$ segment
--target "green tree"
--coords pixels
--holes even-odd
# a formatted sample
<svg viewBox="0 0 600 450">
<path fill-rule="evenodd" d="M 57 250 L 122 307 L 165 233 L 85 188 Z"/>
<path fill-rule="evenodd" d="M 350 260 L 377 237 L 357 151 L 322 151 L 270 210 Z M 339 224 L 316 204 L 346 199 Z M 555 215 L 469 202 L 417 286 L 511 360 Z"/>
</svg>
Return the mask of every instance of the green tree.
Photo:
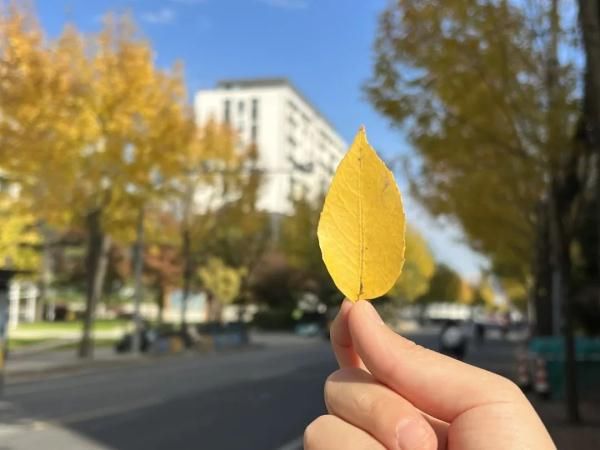
<svg viewBox="0 0 600 450">
<path fill-rule="evenodd" d="M 316 233 L 323 202 L 322 196 L 314 200 L 302 196 L 291 200 L 293 212 L 281 220 L 281 235 L 279 243 L 280 249 L 286 256 L 291 267 L 299 271 L 304 280 L 303 289 L 316 295 L 320 301 L 330 305 L 340 304 L 341 296 L 329 274 L 323 261 Z"/>
<path fill-rule="evenodd" d="M 495 293 L 490 281 L 488 277 L 483 277 L 474 287 L 474 292 L 472 304 L 484 306 L 490 308 L 494 306 L 495 302 Z M 508 291 L 506 295 L 510 295 Z"/>
<path fill-rule="evenodd" d="M 451 268 L 444 264 L 439 264 L 436 269 L 430 281 L 428 290 L 417 300 L 421 302 L 454 302 L 458 301 L 461 295 L 462 283 L 461 277 Z"/>
</svg>

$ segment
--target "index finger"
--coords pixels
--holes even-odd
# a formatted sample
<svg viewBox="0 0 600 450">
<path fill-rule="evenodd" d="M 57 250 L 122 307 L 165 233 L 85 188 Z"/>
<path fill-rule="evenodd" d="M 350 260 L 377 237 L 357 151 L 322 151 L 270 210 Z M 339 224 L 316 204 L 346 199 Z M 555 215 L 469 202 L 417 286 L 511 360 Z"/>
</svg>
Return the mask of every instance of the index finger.
<svg viewBox="0 0 600 450">
<path fill-rule="evenodd" d="M 364 365 L 354 348 L 352 337 L 349 330 L 348 321 L 349 313 L 353 304 L 347 298 L 342 303 L 339 311 L 331 325 L 330 330 L 330 337 L 334 353 L 340 368 L 364 368 Z"/>
</svg>

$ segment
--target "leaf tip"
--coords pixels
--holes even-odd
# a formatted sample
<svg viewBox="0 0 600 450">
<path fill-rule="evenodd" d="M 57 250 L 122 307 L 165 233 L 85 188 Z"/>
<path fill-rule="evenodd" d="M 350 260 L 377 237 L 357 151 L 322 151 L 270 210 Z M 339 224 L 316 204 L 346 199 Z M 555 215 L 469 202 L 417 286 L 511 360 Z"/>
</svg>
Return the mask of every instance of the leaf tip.
<svg viewBox="0 0 600 450">
<path fill-rule="evenodd" d="M 368 144 L 367 136 L 366 131 L 366 127 L 363 125 L 361 125 L 356 135 L 354 143 L 351 147 L 351 150 L 354 145 L 359 143 L 362 144 Z"/>
</svg>

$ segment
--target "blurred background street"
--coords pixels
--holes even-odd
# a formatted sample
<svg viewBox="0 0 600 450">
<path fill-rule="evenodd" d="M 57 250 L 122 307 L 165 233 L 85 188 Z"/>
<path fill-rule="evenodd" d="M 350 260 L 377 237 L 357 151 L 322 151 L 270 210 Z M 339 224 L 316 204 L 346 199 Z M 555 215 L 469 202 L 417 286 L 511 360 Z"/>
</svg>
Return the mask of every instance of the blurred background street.
<svg viewBox="0 0 600 450">
<path fill-rule="evenodd" d="M 82 448 L 145 449 L 173 448 L 194 449 L 201 443 L 203 447 L 218 450 L 248 448 L 271 450 L 289 450 L 301 448 L 301 437 L 305 426 L 313 418 L 325 412 L 322 396 L 324 379 L 336 368 L 328 342 L 320 338 L 302 338 L 276 334 L 257 336 L 257 347 L 242 351 L 199 358 L 195 355 L 161 360 L 138 362 L 134 365 L 11 383 L 7 386 L 5 399 L 14 406 L 13 417 L 6 426 L 0 426 L 0 437 L 8 448 L 74 448 L 81 444 Z M 485 349 L 475 349 L 469 354 L 468 361 L 508 376 L 514 375 L 514 343 L 496 339 L 487 342 Z M 422 345 L 437 348 L 437 328 L 431 328 L 409 335 Z"/>
<path fill-rule="evenodd" d="M 327 0 L 0 0 L 0 449 L 160 449 L 177 448 L 294 450 L 301 447 L 304 427 L 323 411 L 322 384 L 335 367 L 328 341 L 329 327 L 343 299 L 323 262 L 316 231 L 324 199 L 339 164 L 363 124 L 370 143 L 395 177 L 406 213 L 406 249 L 401 278 L 374 305 L 392 329 L 430 348 L 510 377 L 527 393 L 560 448 L 600 449 L 600 5 L 586 0 L 375 0 L 349 3 Z"/>
</svg>

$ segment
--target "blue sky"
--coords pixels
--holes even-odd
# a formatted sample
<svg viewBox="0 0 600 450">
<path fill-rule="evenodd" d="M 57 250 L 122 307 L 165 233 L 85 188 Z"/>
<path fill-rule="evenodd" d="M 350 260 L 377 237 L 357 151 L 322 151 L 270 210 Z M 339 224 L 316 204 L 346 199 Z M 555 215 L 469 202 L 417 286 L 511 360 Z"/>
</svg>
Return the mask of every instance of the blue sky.
<svg viewBox="0 0 600 450">
<path fill-rule="evenodd" d="M 51 37 L 58 35 L 66 22 L 73 22 L 83 31 L 99 30 L 101 17 L 108 11 L 131 12 L 144 34 L 152 42 L 159 66 L 169 66 L 176 60 L 184 61 L 189 92 L 213 86 L 217 80 L 224 78 L 270 76 L 287 76 L 336 127 L 349 143 L 361 123 L 366 126 L 370 142 L 386 158 L 411 154 L 411 149 L 400 131 L 392 129 L 384 118 L 374 111 L 365 99 L 360 87 L 371 73 L 372 44 L 375 34 L 378 14 L 387 4 L 386 0 L 134 0 L 36 0 L 36 8 L 42 24 Z M 421 230 L 429 242 L 437 258 L 451 265 L 464 275 L 472 279 L 484 261 L 459 242 L 460 234 L 455 227 L 441 224 L 429 217 L 408 197 L 406 205 L 408 220 Z M 401 188 L 407 186 L 403 179 L 398 179 Z"/>
</svg>

